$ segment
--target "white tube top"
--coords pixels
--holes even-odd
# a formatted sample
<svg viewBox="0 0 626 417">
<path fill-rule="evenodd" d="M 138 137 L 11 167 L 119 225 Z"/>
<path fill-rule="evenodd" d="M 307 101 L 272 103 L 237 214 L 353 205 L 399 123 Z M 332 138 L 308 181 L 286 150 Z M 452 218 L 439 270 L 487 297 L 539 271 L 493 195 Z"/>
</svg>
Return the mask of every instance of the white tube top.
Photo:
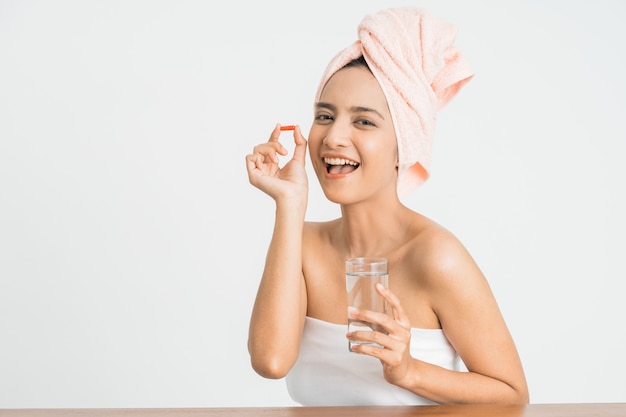
<svg viewBox="0 0 626 417">
<path fill-rule="evenodd" d="M 427 405 L 435 403 L 385 381 L 382 371 L 382 365 L 378 359 L 369 356 L 353 353 L 348 351 L 347 325 L 339 325 L 312 318 L 306 316 L 299 356 L 286 378 L 287 389 L 292 399 L 304 406 L 388 405 Z M 459 370 L 459 358 L 441 329 L 423 329 L 411 328 L 411 357 L 452 370 Z"/>
</svg>

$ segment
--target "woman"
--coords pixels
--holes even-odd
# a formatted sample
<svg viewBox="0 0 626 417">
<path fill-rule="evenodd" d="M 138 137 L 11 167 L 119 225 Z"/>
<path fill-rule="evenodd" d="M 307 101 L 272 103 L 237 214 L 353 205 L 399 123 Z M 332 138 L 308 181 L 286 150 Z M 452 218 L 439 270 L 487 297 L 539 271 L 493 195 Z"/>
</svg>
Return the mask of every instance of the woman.
<svg viewBox="0 0 626 417">
<path fill-rule="evenodd" d="M 277 154 L 288 154 L 279 142 L 280 126 L 275 127 L 268 142 L 257 146 L 246 158 L 250 182 L 276 200 L 275 226 L 251 319 L 248 345 L 253 368 L 263 377 L 286 378 L 291 398 L 304 405 L 425 404 L 440 403 L 528 403 L 528 390 L 519 356 L 487 281 L 466 249 L 449 231 L 402 204 L 400 197 L 427 179 L 435 114 L 472 76 L 462 55 L 452 45 L 454 28 L 417 8 L 386 9 L 363 20 L 359 27 L 359 40 L 338 54 L 328 66 L 318 90 L 308 144 L 311 162 L 326 197 L 341 206 L 341 218 L 321 223 L 304 222 L 309 188 L 305 167 L 307 143 L 299 128 L 294 131 L 295 149 L 292 159 L 279 168 Z M 369 322 L 385 331 L 346 333 L 347 311 L 345 280 L 345 259 L 364 256 L 383 257 L 389 259 L 389 289 L 377 288 L 390 307 L 390 315 L 366 311 L 351 311 L 351 318 Z M 348 352 L 346 340 L 376 342 L 353 347 L 354 353 Z M 467 371 L 459 371 L 458 358 L 465 364 Z"/>
</svg>

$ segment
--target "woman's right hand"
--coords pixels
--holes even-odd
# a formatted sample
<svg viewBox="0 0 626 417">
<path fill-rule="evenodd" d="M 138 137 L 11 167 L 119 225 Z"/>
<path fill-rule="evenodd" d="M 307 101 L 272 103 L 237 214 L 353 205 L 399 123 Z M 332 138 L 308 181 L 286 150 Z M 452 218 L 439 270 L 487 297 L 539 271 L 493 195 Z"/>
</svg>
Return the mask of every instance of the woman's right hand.
<svg viewBox="0 0 626 417">
<path fill-rule="evenodd" d="M 268 142 L 255 146 L 252 154 L 246 155 L 246 165 L 250 183 L 272 197 L 277 202 L 282 199 L 288 199 L 294 203 L 299 198 L 306 205 L 308 190 L 308 181 L 305 166 L 307 140 L 302 136 L 299 126 L 295 127 L 294 134 L 295 147 L 293 157 L 283 167 L 279 166 L 278 154 L 285 156 L 289 152 L 278 142 L 281 133 L 279 123 L 272 132 Z"/>
</svg>

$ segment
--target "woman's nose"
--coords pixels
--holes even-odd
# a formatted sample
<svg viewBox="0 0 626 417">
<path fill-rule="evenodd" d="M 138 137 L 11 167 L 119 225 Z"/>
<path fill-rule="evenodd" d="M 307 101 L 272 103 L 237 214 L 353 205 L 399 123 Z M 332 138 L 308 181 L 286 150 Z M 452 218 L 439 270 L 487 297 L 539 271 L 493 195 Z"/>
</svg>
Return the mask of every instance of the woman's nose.
<svg viewBox="0 0 626 417">
<path fill-rule="evenodd" d="M 349 145 L 350 141 L 350 128 L 349 124 L 335 121 L 327 130 L 323 140 L 324 145 L 330 148 L 334 148 L 345 147 Z"/>
</svg>

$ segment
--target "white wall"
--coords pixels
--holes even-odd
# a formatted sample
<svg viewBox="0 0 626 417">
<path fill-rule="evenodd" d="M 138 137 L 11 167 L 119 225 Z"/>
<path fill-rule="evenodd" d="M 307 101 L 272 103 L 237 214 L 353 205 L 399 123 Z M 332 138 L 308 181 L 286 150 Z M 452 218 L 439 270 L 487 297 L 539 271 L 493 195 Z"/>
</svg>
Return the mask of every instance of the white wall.
<svg viewBox="0 0 626 417">
<path fill-rule="evenodd" d="M 361 16 L 390 4 L 386 1 L 228 1 L 216 7 L 205 1 L 0 1 L 0 6 L 0 407 L 187 407 L 292 405 L 282 381 L 263 380 L 250 369 L 246 347 L 248 321 L 272 227 L 273 202 L 247 182 L 243 157 L 259 142 L 265 141 L 275 123 L 300 123 L 308 133 L 314 89 L 328 59 L 355 38 Z M 625 139 L 626 7 L 622 1 L 395 1 L 394 5 L 419 4 L 458 26 L 457 42 L 474 65 L 477 76 L 439 116 L 432 179 L 405 202 L 446 226 L 464 241 L 488 277 L 519 348 L 525 366 L 533 402 L 626 402 L 625 262 Z M 308 219 L 328 219 L 339 212 L 322 197 L 313 175 Z"/>
</svg>

